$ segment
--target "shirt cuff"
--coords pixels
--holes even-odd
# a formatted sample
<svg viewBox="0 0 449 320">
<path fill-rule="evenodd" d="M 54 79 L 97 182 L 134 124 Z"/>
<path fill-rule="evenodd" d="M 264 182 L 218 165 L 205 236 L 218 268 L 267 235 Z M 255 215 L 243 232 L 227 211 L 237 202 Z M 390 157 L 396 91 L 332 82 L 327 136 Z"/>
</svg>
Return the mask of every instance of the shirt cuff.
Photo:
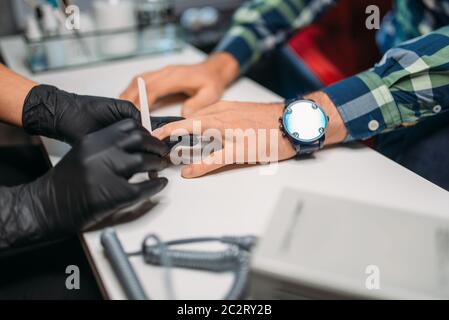
<svg viewBox="0 0 449 320">
<path fill-rule="evenodd" d="M 257 45 L 257 40 L 254 34 L 249 30 L 239 26 L 231 28 L 231 29 L 221 41 L 217 47 L 215 48 L 214 52 L 226 52 L 230 54 L 238 61 L 240 68 L 240 73 L 243 74 L 257 58 L 257 54 L 254 49 Z"/>
<path fill-rule="evenodd" d="M 346 141 L 359 140 L 365 140 L 381 133 L 392 130 L 402 123 L 400 113 L 398 107 L 390 90 L 380 77 L 372 71 L 367 71 L 339 82 L 330 86 L 323 90 L 333 102 L 342 118 L 348 131 L 348 136 Z"/>
</svg>

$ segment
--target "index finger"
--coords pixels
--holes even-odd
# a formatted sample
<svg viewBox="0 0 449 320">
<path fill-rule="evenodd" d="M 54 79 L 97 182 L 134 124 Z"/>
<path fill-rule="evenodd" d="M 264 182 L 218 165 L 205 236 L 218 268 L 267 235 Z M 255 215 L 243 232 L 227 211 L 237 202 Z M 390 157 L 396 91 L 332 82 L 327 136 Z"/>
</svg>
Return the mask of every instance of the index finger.
<svg viewBox="0 0 449 320">
<path fill-rule="evenodd" d="M 201 118 L 192 118 L 170 123 L 158 129 L 153 131 L 153 135 L 159 139 L 163 140 L 172 136 L 173 135 L 179 135 L 180 132 L 185 133 L 185 135 L 192 134 L 200 135 L 204 133 L 205 130 L 213 128 L 215 121 L 207 117 Z"/>
</svg>

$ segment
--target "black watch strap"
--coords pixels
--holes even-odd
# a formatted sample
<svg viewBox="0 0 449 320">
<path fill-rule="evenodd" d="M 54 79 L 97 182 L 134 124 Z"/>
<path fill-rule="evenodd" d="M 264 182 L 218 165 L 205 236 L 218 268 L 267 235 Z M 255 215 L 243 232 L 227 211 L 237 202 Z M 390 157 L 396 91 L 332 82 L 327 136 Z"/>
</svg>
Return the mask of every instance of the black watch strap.
<svg viewBox="0 0 449 320">
<path fill-rule="evenodd" d="M 300 143 L 295 141 L 291 139 L 290 140 L 294 147 L 298 156 L 310 154 L 320 150 L 323 147 L 325 138 L 324 135 L 319 141 L 311 144 Z"/>
</svg>

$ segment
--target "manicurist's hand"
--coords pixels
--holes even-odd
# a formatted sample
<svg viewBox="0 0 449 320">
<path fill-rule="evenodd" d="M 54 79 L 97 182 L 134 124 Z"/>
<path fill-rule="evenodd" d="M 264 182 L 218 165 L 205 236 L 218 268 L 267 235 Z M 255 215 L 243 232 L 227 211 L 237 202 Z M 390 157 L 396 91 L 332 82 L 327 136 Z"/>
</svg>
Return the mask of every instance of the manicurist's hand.
<svg viewBox="0 0 449 320">
<path fill-rule="evenodd" d="M 167 147 L 159 140 L 152 136 L 133 120 L 122 120 L 122 121 L 87 136 L 77 143 L 62 161 L 43 178 L 37 182 L 46 187 L 42 189 L 38 187 L 35 191 L 39 196 L 33 199 L 39 199 L 47 215 L 51 213 L 57 215 L 59 221 L 69 229 L 74 230 L 103 219 L 111 212 L 149 198 L 163 189 L 167 183 L 166 178 L 156 178 L 137 184 L 133 184 L 128 181 L 135 173 L 160 171 L 166 167 L 167 162 L 164 157 L 168 152 Z"/>
<path fill-rule="evenodd" d="M 0 231 L 0 248 L 19 246 L 32 242 L 53 239 L 81 231 L 106 218 L 111 214 L 121 209 L 146 200 L 162 190 L 167 184 L 166 178 L 156 178 L 134 185 L 128 181 L 135 173 L 160 171 L 167 163 L 164 157 L 168 152 L 167 147 L 160 141 L 152 136 L 132 120 L 124 120 L 100 131 L 90 134 L 74 145 L 71 151 L 63 158 L 59 164 L 42 177 L 32 183 L 12 188 L 0 188 L 1 193 L 0 202 L 3 209 L 0 214 L 0 221 L 5 222 Z"/>
<path fill-rule="evenodd" d="M 182 112 L 185 117 L 200 109 L 217 102 L 222 96 L 227 86 L 231 84 L 237 77 L 239 73 L 239 68 L 237 60 L 229 54 L 225 53 L 216 53 L 211 56 L 203 63 L 191 65 L 175 65 L 166 67 L 160 70 L 143 74 L 137 77 L 142 77 L 146 82 L 149 104 L 150 106 L 154 105 L 157 100 L 171 94 L 183 93 L 189 96 L 189 99 L 184 102 Z M 120 98 L 131 102 L 137 105 L 139 104 L 139 95 L 136 77 L 122 94 Z"/>
<path fill-rule="evenodd" d="M 215 140 L 215 133 L 218 133 L 222 148 L 209 155 L 203 153 L 201 160 L 185 166 L 182 170 L 182 176 L 186 178 L 196 178 L 232 164 L 259 163 L 266 163 L 280 161 L 292 158 L 296 155 L 295 149 L 288 138 L 284 137 L 280 129 L 279 119 L 283 116 L 284 103 L 265 104 L 257 103 L 227 102 L 219 102 L 195 113 L 193 117 L 178 122 L 170 123 L 152 133 L 161 140 L 172 136 L 183 135 L 187 133 L 205 135 L 207 140 L 210 134 Z M 344 140 L 347 133 L 343 122 L 338 112 L 330 99 L 324 93 L 318 92 L 306 97 L 316 101 L 324 110 L 329 117 L 330 121 L 325 143 L 326 145 L 338 143 Z"/>
<path fill-rule="evenodd" d="M 22 117 L 22 124 L 24 128 L 29 134 L 45 136 L 73 144 L 86 135 L 104 128 L 125 119 L 132 119 L 140 123 L 140 112 L 133 104 L 128 101 L 100 97 L 79 95 L 63 91 L 55 87 L 46 85 L 37 85 L 31 89 L 26 98 L 23 106 Z"/>
</svg>

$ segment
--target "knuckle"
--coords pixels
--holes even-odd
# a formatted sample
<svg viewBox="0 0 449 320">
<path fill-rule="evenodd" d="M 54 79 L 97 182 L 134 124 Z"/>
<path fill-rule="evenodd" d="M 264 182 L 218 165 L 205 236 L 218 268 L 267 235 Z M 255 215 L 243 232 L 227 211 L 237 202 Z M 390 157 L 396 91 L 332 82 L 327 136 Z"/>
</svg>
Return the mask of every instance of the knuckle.
<svg viewBox="0 0 449 320">
<path fill-rule="evenodd" d="M 143 143 L 144 139 L 144 134 L 140 131 L 138 132 L 136 132 L 135 135 L 136 142 L 141 143 Z"/>
<path fill-rule="evenodd" d="M 182 107 L 183 111 L 183 112 L 190 113 L 192 111 L 192 107 L 190 103 L 191 102 L 186 102 L 186 104 Z"/>
<path fill-rule="evenodd" d="M 137 129 L 137 124 L 134 120 L 130 119 L 124 119 L 126 120 L 122 120 L 123 127 L 124 126 L 125 126 L 131 130 L 133 130 Z"/>
<path fill-rule="evenodd" d="M 139 166 L 144 164 L 145 163 L 145 159 L 143 155 L 141 154 L 136 154 L 135 156 L 135 160 L 137 164 L 138 166 L 139 164 Z"/>
<path fill-rule="evenodd" d="M 122 100 L 121 103 L 123 107 L 131 110 L 135 109 L 135 105 L 130 101 L 125 99 L 126 100 Z"/>
<path fill-rule="evenodd" d="M 89 168 L 90 164 L 90 160 L 87 158 L 85 158 L 80 161 L 80 165 L 81 165 L 83 169 L 85 169 Z"/>
<path fill-rule="evenodd" d="M 220 93 L 221 91 L 221 86 L 216 83 L 212 82 L 208 82 L 209 86 L 209 89 L 214 93 Z"/>
<path fill-rule="evenodd" d="M 226 102 L 220 101 L 210 106 L 216 110 L 220 110 L 220 111 L 226 108 Z"/>
</svg>

